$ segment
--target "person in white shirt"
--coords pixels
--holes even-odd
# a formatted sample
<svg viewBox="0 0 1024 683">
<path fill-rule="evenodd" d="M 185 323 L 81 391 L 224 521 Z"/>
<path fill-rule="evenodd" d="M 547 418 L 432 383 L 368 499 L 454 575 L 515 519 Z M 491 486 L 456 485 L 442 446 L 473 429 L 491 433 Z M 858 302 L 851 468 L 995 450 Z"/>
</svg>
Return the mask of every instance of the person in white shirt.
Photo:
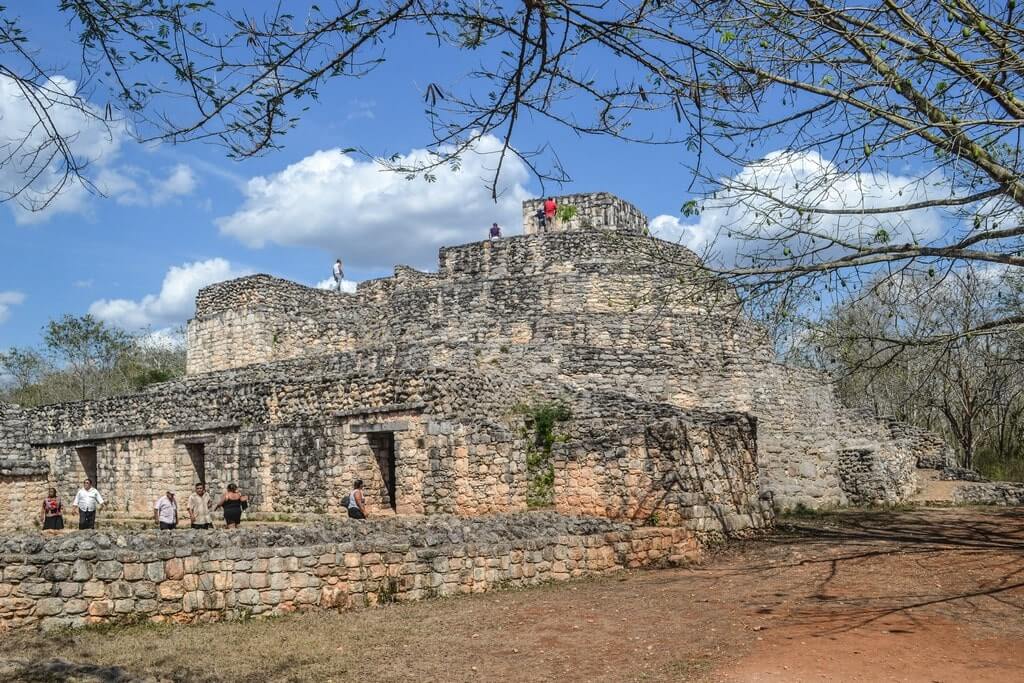
<svg viewBox="0 0 1024 683">
<path fill-rule="evenodd" d="M 338 258 L 333 266 L 333 276 L 338 293 L 342 291 L 342 282 L 344 278 L 343 264 L 340 258 Z"/>
<path fill-rule="evenodd" d="M 73 510 L 79 514 L 79 529 L 95 529 L 96 512 L 103 506 L 105 501 L 99 491 L 93 487 L 91 479 L 86 478 L 83 483 L 83 487 L 76 493 L 73 503 Z"/>
<path fill-rule="evenodd" d="M 168 491 L 154 503 L 154 518 L 161 530 L 171 530 L 176 528 L 177 524 L 177 506 L 174 492 Z"/>
<path fill-rule="evenodd" d="M 196 529 L 213 529 L 211 510 L 212 502 L 203 482 L 195 485 L 195 492 L 189 498 L 187 508 L 191 522 L 191 528 Z"/>
</svg>

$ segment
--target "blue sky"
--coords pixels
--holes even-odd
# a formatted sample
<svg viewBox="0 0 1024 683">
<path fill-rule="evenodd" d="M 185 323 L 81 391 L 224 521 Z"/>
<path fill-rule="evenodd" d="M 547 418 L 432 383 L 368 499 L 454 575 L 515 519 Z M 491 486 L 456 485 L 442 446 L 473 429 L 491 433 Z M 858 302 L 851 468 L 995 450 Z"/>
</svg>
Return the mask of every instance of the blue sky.
<svg viewBox="0 0 1024 683">
<path fill-rule="evenodd" d="M 41 327 L 53 317 L 90 312 L 129 329 L 158 329 L 183 323 L 192 313 L 192 300 L 198 286 L 252 272 L 264 272 L 313 285 L 328 278 L 335 255 L 345 259 L 347 278 L 357 281 L 390 274 L 396 262 L 433 269 L 438 246 L 482 239 L 492 221 L 502 222 L 507 234 L 519 231 L 519 201 L 540 192 L 540 185 L 520 163 L 506 166 L 506 191 L 498 205 L 491 201 L 486 183 L 493 156 L 468 155 L 459 174 L 442 173 L 434 184 L 385 173 L 364 157 L 344 155 L 339 150 L 356 146 L 375 155 L 419 155 L 431 137 L 422 99 L 427 83 L 454 84 L 488 55 L 442 48 L 414 28 L 385 46 L 386 62 L 367 78 L 329 81 L 297 127 L 280 140 L 285 148 L 241 163 L 227 159 L 223 147 L 207 144 L 142 146 L 123 133 L 113 140 L 85 127 L 75 141 L 95 158 L 88 175 L 107 193 L 106 197 L 75 191 L 63 193 L 49 210 L 31 216 L 10 203 L 0 207 L 0 348 L 37 343 Z M 648 146 L 595 137 L 579 137 L 556 125 L 526 116 L 517 127 L 516 146 L 527 151 L 549 143 L 573 179 L 566 186 L 546 188 L 555 193 L 610 191 L 633 203 L 653 219 L 652 226 L 696 249 L 729 231 L 724 227 L 753 220 L 750 208 L 708 205 L 699 217 L 680 221 L 679 208 L 689 198 L 691 154 L 682 146 Z M 7 4 L 21 18 L 31 44 L 62 79 L 81 80 L 77 46 L 53 4 L 22 1 Z M 915 175 L 842 176 L 831 201 L 889 206 Z M 722 169 L 726 173 L 780 176 L 780 186 L 789 187 L 806 174 L 819 174 L 827 162 L 813 154 L 781 155 L 770 140 L 765 148 L 750 153 L 780 160 L 775 169 Z M 0 80 L 0 114 L 8 131 L 15 129 L 21 103 Z M 923 213 L 914 222 L 925 236 L 941 233 L 939 217 Z M 609 61 L 588 65 L 597 74 L 614 77 L 622 67 Z M 648 120 L 660 134 L 675 124 L 671 115 Z M 481 151 L 495 147 L 495 140 L 482 140 Z M 101 107 L 106 101 L 98 91 L 94 100 Z"/>
<path fill-rule="evenodd" d="M 178 267 L 178 280 L 168 287 L 184 287 L 192 281 L 184 266 L 205 262 L 206 277 L 262 271 L 314 285 L 328 276 L 335 250 L 345 259 L 348 278 L 359 280 L 390 274 L 391 255 L 424 268 L 435 262 L 437 233 L 457 243 L 483 237 L 491 217 L 508 224 L 518 194 L 499 208 L 491 204 L 483 178 L 462 178 L 445 188 L 423 188 L 423 181 L 388 180 L 376 202 L 371 191 L 356 202 L 337 199 L 325 209 L 334 216 L 308 216 L 309 205 L 275 207 L 264 228 L 277 237 L 261 241 L 244 226 L 247 216 L 266 213 L 271 196 L 247 204 L 246 183 L 256 176 L 272 177 L 297 163 L 295 184 L 318 156 L 329 165 L 338 161 L 334 148 L 361 147 L 375 154 L 408 153 L 430 142 L 430 130 L 422 109 L 425 84 L 463 74 L 479 56 L 456 54 L 412 33 L 387 47 L 388 61 L 367 79 L 329 82 L 298 127 L 283 139 L 284 149 L 240 163 L 227 159 L 222 148 L 202 143 L 143 147 L 126 137 L 93 165 L 110 196 L 77 196 L 67 210 L 17 218 L 11 205 L 0 206 L 0 348 L 35 343 L 46 320 L 68 313 L 102 312 L 112 322 L 128 326 L 141 322 L 157 328 L 185 319 L 180 292 L 161 292 L 170 269 Z M 574 180 L 558 192 L 608 190 L 633 202 L 650 215 L 675 214 L 685 197 L 689 178 L 681 162 L 682 149 L 630 145 L 606 139 L 579 138 L 555 127 L 526 119 L 516 142 L 524 149 L 550 141 Z M 31 41 L 67 79 L 79 79 L 75 48 L 56 12 L 39 3 L 13 2 L 10 8 L 22 17 Z M 332 179 L 351 187 L 353 177 L 375 183 L 378 173 L 357 157 L 355 167 L 324 176 L 327 183 L 309 202 L 331 192 Z M 511 168 L 510 182 L 519 194 L 536 195 L 541 186 L 523 170 Z M 354 232 L 345 228 L 354 218 L 344 210 L 374 211 L 373 222 Z M 433 194 L 463 193 L 463 199 L 441 200 L 432 208 Z M 316 226 L 291 240 L 290 235 L 311 222 Z M 137 306 L 99 304 L 123 299 Z M 232 234 L 221 230 L 225 220 L 231 220 Z M 284 194 L 295 189 L 282 179 Z M 418 186 L 401 193 L 400 184 Z M 338 196 L 352 190 L 339 185 Z M 417 225 L 420 212 L 428 217 Z"/>
</svg>

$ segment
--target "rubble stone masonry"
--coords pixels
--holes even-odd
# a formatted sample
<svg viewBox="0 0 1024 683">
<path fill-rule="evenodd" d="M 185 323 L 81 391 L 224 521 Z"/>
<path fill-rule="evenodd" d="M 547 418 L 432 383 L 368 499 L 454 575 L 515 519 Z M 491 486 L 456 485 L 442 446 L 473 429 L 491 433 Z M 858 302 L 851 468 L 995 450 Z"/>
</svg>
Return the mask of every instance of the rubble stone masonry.
<svg viewBox="0 0 1024 683">
<path fill-rule="evenodd" d="M 644 214 L 610 194 L 558 197 L 578 211 L 558 228 L 504 239 L 443 248 L 434 274 L 397 265 L 394 276 L 360 283 L 355 294 L 319 290 L 260 274 L 201 289 L 188 330 L 188 375 L 131 395 L 27 409 L 5 408 L 0 417 L 0 487 L 11 492 L 0 527 L 27 526 L 34 519 L 32 497 L 45 478 L 68 502 L 83 474 L 92 470 L 112 512 L 147 515 L 155 498 L 169 488 L 182 493 L 204 480 L 215 497 L 232 481 L 251 496 L 253 511 L 311 515 L 342 512 L 340 501 L 357 477 L 363 479 L 372 512 L 473 515 L 522 511 L 526 508 L 531 409 L 558 403 L 571 418 L 557 425 L 551 459 L 552 503 L 558 510 L 736 533 L 771 525 L 771 509 L 901 501 L 916 489 L 916 468 L 945 461 L 949 450 L 934 436 L 842 405 L 825 375 L 776 363 L 764 332 L 743 316 L 735 292 L 705 272 L 697 256 L 683 247 L 646 236 Z"/>
<path fill-rule="evenodd" d="M 257 529 L 233 531 L 136 532 L 132 533 L 78 532 L 60 537 L 16 536 L 0 542 L 0 627 L 62 627 L 144 619 L 155 621 L 189 622 L 272 615 L 307 609 L 345 609 L 558 581 L 621 570 L 695 561 L 701 556 L 696 534 L 680 528 L 638 528 L 604 519 L 565 517 L 546 512 L 473 519 L 442 516 L 342 524 L 319 528 Z"/>
</svg>

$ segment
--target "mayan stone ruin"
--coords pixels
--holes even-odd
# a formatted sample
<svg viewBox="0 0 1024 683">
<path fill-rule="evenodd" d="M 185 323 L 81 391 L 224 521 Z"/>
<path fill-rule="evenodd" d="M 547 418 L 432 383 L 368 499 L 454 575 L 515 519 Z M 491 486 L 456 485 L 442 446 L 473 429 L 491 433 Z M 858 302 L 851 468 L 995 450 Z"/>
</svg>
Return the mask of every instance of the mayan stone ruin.
<svg viewBox="0 0 1024 683">
<path fill-rule="evenodd" d="M 167 489 L 183 492 L 203 480 L 216 496 L 232 481 L 251 497 L 250 513 L 276 513 L 314 520 L 344 512 L 340 502 L 356 478 L 364 479 L 371 517 L 427 520 L 496 514 L 499 526 L 539 501 L 560 519 L 535 536 L 551 543 L 499 548 L 485 558 L 479 578 L 441 573 L 423 580 L 442 592 L 523 577 L 525 562 L 550 573 L 556 546 L 573 553 L 574 564 L 555 566 L 566 577 L 613 567 L 636 566 L 693 552 L 705 538 L 746 533 L 771 526 L 776 509 L 901 502 L 916 493 L 921 468 L 943 469 L 953 456 L 941 439 L 921 430 L 842 406 L 824 375 L 776 363 L 763 331 L 740 314 L 733 290 L 705 273 L 692 251 L 648 236 L 645 216 L 623 200 L 603 193 L 557 198 L 575 211 L 543 227 L 536 222 L 536 201 L 524 204 L 525 235 L 441 249 L 436 273 L 396 266 L 394 276 L 360 283 L 354 294 L 325 291 L 259 274 L 201 289 L 188 330 L 187 376 L 130 395 L 32 408 L 0 405 L 0 522 L 6 530 L 31 526 L 48 485 L 69 497 L 86 475 L 98 482 L 113 515 L 150 517 L 153 501 Z M 47 615 L 68 624 L 138 609 L 153 615 L 304 604 L 338 605 L 338 594 L 319 598 L 325 577 L 283 594 L 260 577 L 255 599 L 248 575 L 238 585 L 216 584 L 220 597 L 195 597 L 205 589 L 168 578 L 163 564 L 187 555 L 196 581 L 225 562 L 272 562 L 251 538 L 252 551 L 209 548 L 192 532 L 184 532 L 186 550 L 149 536 L 93 548 L 85 565 L 67 564 L 67 575 L 40 579 L 39 565 L 61 555 L 62 541 L 16 541 L 6 562 L 30 567 L 23 580 L 41 583 L 5 616 L 34 622 Z M 354 549 L 328 533 L 317 545 L 341 575 L 359 552 L 371 554 L 376 578 L 407 575 L 404 563 L 423 559 L 390 536 Z M 152 570 L 162 583 L 144 589 L 167 594 L 141 598 L 123 585 L 130 563 L 132 575 Z M 592 517 L 594 533 L 568 533 L 558 515 Z M 562 414 L 545 436 L 537 407 L 558 406 Z M 282 561 L 307 568 L 308 547 Z M 379 587 L 345 592 L 345 605 L 364 593 L 377 597 Z M 416 597 L 420 579 L 410 579 L 398 591 Z M 638 537 L 640 527 L 666 529 Z M 304 545 L 292 537 L 276 546 Z"/>
<path fill-rule="evenodd" d="M 252 495 L 257 512 L 338 513 L 340 499 L 357 476 L 365 480 L 372 509 L 407 514 L 451 513 L 468 515 L 525 509 L 531 415 L 521 407 L 560 402 L 570 414 L 553 449 L 553 506 L 561 511 L 702 526 L 761 527 L 768 509 L 901 501 L 915 491 L 917 467 L 942 467 L 949 451 L 932 435 L 840 406 L 823 376 L 776 363 L 761 331 L 738 314 L 727 288 L 704 277 L 693 252 L 646 236 L 646 219 L 635 207 L 606 193 L 558 198 L 575 216 L 542 229 L 534 223 L 539 200 L 524 203 L 525 235 L 441 249 L 437 273 L 396 266 L 395 276 L 361 283 L 354 295 L 314 289 L 261 274 L 218 284 L 201 290 L 188 329 L 188 376 L 129 396 L 24 409 L 5 404 L 0 415 L 3 522 L 9 528 L 28 518 L 48 483 L 68 492 L 90 473 L 121 512 L 142 514 L 167 487 L 183 490 L 204 479 L 216 493 L 233 480 Z"/>
</svg>

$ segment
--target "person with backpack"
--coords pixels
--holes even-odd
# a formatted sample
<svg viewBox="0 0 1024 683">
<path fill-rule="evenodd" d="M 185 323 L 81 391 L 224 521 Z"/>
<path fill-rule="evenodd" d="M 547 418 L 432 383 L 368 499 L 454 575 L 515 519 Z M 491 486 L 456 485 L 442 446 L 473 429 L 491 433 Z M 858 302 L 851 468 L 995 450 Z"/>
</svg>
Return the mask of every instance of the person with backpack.
<svg viewBox="0 0 1024 683">
<path fill-rule="evenodd" d="M 357 478 L 353 485 L 353 489 L 342 503 L 347 507 L 348 516 L 353 519 L 366 519 L 365 500 L 363 492 L 363 480 Z"/>
</svg>

